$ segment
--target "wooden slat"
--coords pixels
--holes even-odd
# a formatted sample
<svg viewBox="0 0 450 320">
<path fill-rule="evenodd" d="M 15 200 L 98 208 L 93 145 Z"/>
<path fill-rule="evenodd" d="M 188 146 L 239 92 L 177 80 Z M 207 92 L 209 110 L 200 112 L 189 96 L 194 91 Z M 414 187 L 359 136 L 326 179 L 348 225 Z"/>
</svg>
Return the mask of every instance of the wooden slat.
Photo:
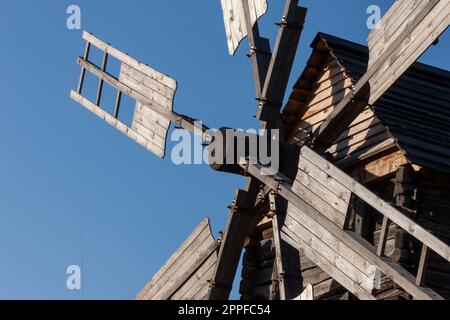
<svg viewBox="0 0 450 320">
<path fill-rule="evenodd" d="M 228 46 L 230 55 L 234 55 L 240 43 L 247 35 L 247 28 L 246 26 L 242 2 L 244 0 L 221 0 L 226 33 Z M 250 8 L 252 25 L 263 15 L 266 13 L 268 7 L 266 0 L 250 0 L 249 3 Z"/>
<path fill-rule="evenodd" d="M 173 91 L 167 95 L 162 94 L 148 85 L 145 84 L 152 81 L 151 78 L 142 73 L 141 74 L 131 73 L 125 73 L 130 67 L 124 64 L 122 64 L 119 81 L 131 88 L 140 94 L 151 100 L 155 103 L 171 111 L 173 110 L 173 100 L 175 91 Z M 142 79 L 143 76 L 146 79 Z"/>
<path fill-rule="evenodd" d="M 354 294 L 361 299 L 370 300 L 375 300 L 374 297 L 367 293 L 367 291 L 357 284 L 356 284 L 354 280 L 349 277 L 343 272 L 329 261 L 322 256 L 317 250 L 313 249 L 310 245 L 294 232 L 287 228 L 282 234 L 282 238 L 293 246 L 296 247 L 301 247 L 306 256 L 322 269 L 335 279 L 335 280 L 341 284 Z"/>
</svg>

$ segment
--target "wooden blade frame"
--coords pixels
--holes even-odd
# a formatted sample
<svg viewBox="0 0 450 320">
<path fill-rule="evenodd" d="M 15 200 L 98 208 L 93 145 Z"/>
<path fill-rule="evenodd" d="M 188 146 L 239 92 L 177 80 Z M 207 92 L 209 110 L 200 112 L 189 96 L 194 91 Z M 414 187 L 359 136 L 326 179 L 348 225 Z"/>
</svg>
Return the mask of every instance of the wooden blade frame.
<svg viewBox="0 0 450 320">
<path fill-rule="evenodd" d="M 281 129 L 280 111 L 277 105 L 283 103 L 276 99 L 284 96 L 300 38 L 307 10 L 298 6 L 298 0 L 287 0 L 285 6 L 283 17 L 279 25 L 279 31 L 274 52 L 271 54 L 268 40 L 260 36 L 258 22 L 252 22 L 248 0 L 241 0 L 243 3 L 245 23 L 247 29 L 250 51 L 249 56 L 252 61 L 256 95 L 258 102 L 258 117 L 261 122 L 261 128 L 268 129 Z M 212 280 L 209 300 L 227 300 L 230 294 L 246 236 L 251 229 L 258 221 L 252 211 L 255 205 L 262 183 L 256 179 L 248 178 L 245 190 L 237 190 L 230 211 L 215 272 Z"/>
<path fill-rule="evenodd" d="M 207 295 L 214 268 L 217 261 L 217 255 L 220 242 L 215 240 L 212 233 L 209 220 L 205 219 L 184 242 L 176 252 L 170 257 L 166 263 L 152 278 L 136 297 L 137 300 L 203 300 Z"/>
<path fill-rule="evenodd" d="M 450 5 L 449 0 L 419 0 L 415 1 L 405 0 L 397 0 L 381 21 L 378 28 L 370 34 L 369 39 L 370 58 L 368 70 L 355 86 L 353 92 L 349 93 L 336 107 L 326 120 L 313 134 L 311 143 L 317 151 L 324 152 L 343 132 L 368 104 L 373 105 L 399 78 L 439 37 L 448 27 L 450 22 Z"/>
<path fill-rule="evenodd" d="M 161 158 L 165 156 L 167 134 L 172 121 L 178 128 L 182 128 L 192 133 L 202 132 L 202 138 L 206 140 L 210 139 L 205 132 L 209 129 L 204 125 L 199 131 L 195 126 L 195 119 L 173 112 L 173 102 L 177 87 L 177 82 L 169 77 L 153 69 L 88 33 L 84 31 L 83 38 L 86 42 L 86 47 L 84 57 L 79 57 L 77 62 L 81 67 L 81 73 L 77 91 L 71 91 L 71 98 L 129 137 Z M 132 125 L 130 128 L 119 119 L 121 101 L 124 94 L 136 101 Z M 103 87 L 105 82 L 117 90 L 116 102 L 113 114 L 109 113 L 100 106 Z M 84 97 L 82 93 L 86 71 L 91 73 L 99 79 L 99 84 L 95 103 Z M 89 61 L 89 55 L 92 45 L 104 52 L 102 66 L 97 66 Z M 109 56 L 115 58 L 121 63 L 119 76 L 113 76 L 106 71 Z"/>
</svg>

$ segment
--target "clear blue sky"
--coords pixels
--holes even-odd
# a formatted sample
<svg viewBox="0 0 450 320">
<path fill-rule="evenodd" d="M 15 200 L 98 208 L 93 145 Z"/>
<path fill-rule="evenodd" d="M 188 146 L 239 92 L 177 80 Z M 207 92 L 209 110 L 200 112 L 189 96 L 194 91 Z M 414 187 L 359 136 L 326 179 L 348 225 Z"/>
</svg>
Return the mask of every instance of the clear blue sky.
<svg viewBox="0 0 450 320">
<path fill-rule="evenodd" d="M 201 220 L 205 215 L 211 218 L 215 234 L 224 227 L 235 188 L 243 186 L 245 179 L 213 172 L 206 166 L 174 166 L 169 159 L 160 160 L 107 125 L 69 99 L 69 92 L 76 87 L 79 71 L 75 58 L 82 54 L 84 45 L 81 39 L 81 31 L 71 31 L 66 28 L 66 8 L 71 4 L 80 5 L 82 12 L 82 27 L 179 81 L 175 110 L 203 119 L 212 127 L 228 126 L 254 129 L 258 125 L 253 116 L 255 109 L 251 67 L 245 56 L 247 48 L 243 47 L 234 58 L 228 57 L 219 0 L 113 0 L 68 1 L 62 0 L 2 0 L 0 14 L 0 115 L 2 122 L 0 129 L 0 299 L 131 299 Z M 369 4 L 379 4 L 384 11 L 393 1 L 359 0 L 350 1 L 311 0 L 300 2 L 310 8 L 291 82 L 299 75 L 310 51 L 309 44 L 319 30 L 364 44 L 368 33 L 365 11 Z M 422 58 L 425 62 L 448 69 L 449 39 L 448 33 L 442 39 L 439 47 L 434 48 Z M 276 29 L 273 23 L 279 19 L 283 4 L 281 0 L 269 0 L 270 13 L 261 20 L 263 34 L 274 40 Z M 74 263 L 83 267 L 83 291 L 66 290 L 66 268 Z"/>
</svg>

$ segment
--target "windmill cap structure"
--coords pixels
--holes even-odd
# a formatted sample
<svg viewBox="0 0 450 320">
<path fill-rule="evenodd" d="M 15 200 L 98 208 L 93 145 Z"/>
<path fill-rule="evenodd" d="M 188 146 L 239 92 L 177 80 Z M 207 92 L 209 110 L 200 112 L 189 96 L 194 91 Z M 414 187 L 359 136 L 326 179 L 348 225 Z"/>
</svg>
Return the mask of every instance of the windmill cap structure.
<svg viewBox="0 0 450 320">
<path fill-rule="evenodd" d="M 361 161 L 365 153 L 377 146 L 383 146 L 378 152 L 397 146 L 412 163 L 439 171 L 450 173 L 450 133 L 448 129 L 450 122 L 449 100 L 450 92 L 450 72 L 436 67 L 416 62 L 399 79 L 372 107 L 368 105 L 364 115 L 356 119 L 348 128 L 354 133 L 354 142 L 347 144 L 340 138 L 341 144 L 329 150 L 334 160 L 341 164 L 351 165 L 356 161 Z M 321 67 L 325 65 L 330 66 L 327 70 L 334 75 L 335 82 L 333 88 L 335 101 L 341 97 L 345 88 L 352 88 L 361 78 L 368 68 L 369 52 L 368 47 L 324 33 L 318 33 L 311 45 L 313 51 L 304 70 L 295 85 L 283 112 L 284 123 L 290 142 L 306 141 L 307 137 L 312 129 L 322 122 L 330 109 L 331 103 L 327 105 L 326 101 L 328 92 L 324 90 L 314 101 L 308 100 L 317 88 L 315 83 L 322 73 Z M 355 130 L 357 126 L 369 130 L 364 136 L 364 130 Z M 322 102 L 310 107 L 316 102 Z M 359 140 L 362 144 L 358 147 Z"/>
</svg>

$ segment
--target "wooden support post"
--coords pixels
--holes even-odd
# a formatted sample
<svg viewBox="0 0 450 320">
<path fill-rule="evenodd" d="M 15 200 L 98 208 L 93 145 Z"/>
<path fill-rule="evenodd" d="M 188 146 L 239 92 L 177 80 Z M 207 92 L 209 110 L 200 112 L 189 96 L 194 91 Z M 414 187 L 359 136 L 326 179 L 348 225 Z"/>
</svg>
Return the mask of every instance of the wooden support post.
<svg viewBox="0 0 450 320">
<path fill-rule="evenodd" d="M 80 93 L 81 95 L 84 82 L 86 70 L 84 67 L 81 67 L 81 71 L 78 85 L 77 92 L 79 95 Z M 87 61 L 89 57 L 90 49 L 91 45 L 90 42 L 86 42 L 86 45 L 84 54 L 83 58 Z"/>
<path fill-rule="evenodd" d="M 384 255 L 386 246 L 386 243 L 389 231 L 389 226 L 390 222 L 388 218 L 385 216 L 384 215 L 381 231 L 378 246 L 377 251 L 377 255 L 381 257 Z"/>
<path fill-rule="evenodd" d="M 98 106 L 100 105 L 101 97 L 103 89 L 104 81 L 103 79 L 99 79 L 99 83 L 97 93 L 96 99 L 96 103 L 94 103 Z M 102 62 L 101 71 L 105 72 L 108 58 L 108 53 L 105 51 L 103 55 L 103 60 Z"/>
<path fill-rule="evenodd" d="M 429 251 L 428 247 L 424 244 L 423 243 L 421 254 L 419 265 L 418 267 L 418 271 L 416 279 L 416 283 L 419 287 L 423 285 L 426 273 L 427 263 L 429 252 Z"/>
</svg>

